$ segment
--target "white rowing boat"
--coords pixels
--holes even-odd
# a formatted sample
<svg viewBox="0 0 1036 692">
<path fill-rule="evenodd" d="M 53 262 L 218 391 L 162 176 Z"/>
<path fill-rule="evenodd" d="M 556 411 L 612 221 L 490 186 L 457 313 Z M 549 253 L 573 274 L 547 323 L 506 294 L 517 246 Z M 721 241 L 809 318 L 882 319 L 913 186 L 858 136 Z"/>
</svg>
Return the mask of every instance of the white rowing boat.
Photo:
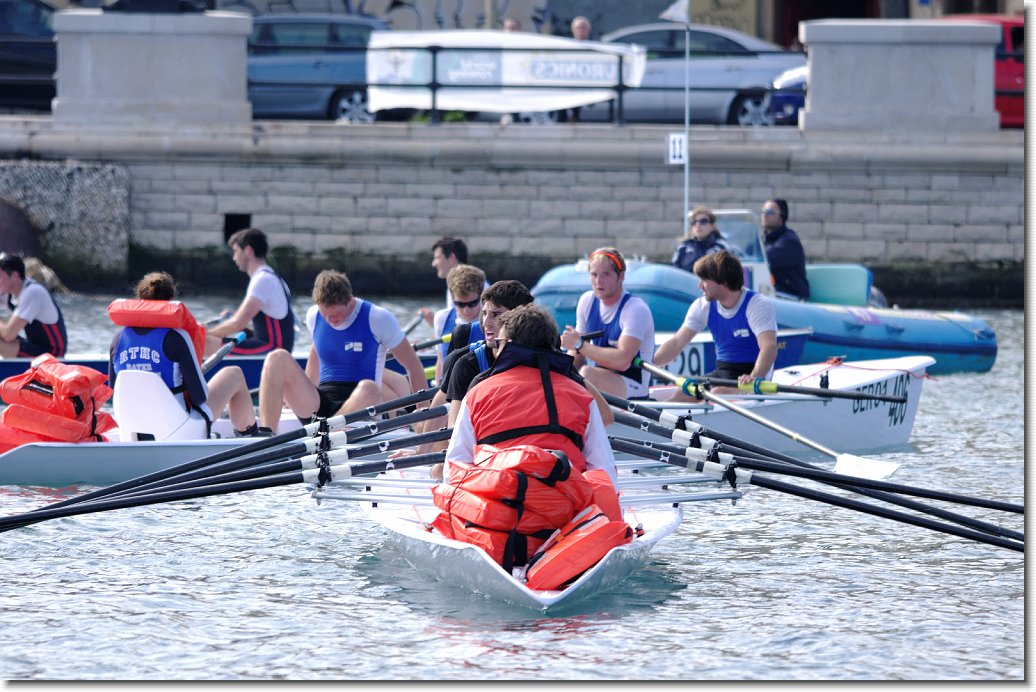
<svg viewBox="0 0 1036 692">
<path fill-rule="evenodd" d="M 871 395 L 906 396 L 906 403 L 836 398 L 794 393 L 767 395 L 742 394 L 724 396 L 729 400 L 772 422 L 795 431 L 804 437 L 841 452 L 858 454 L 902 448 L 908 444 L 916 416 L 926 371 L 935 361 L 929 356 L 908 356 L 896 358 L 835 364 L 820 363 L 787 367 L 775 371 L 771 380 L 779 385 L 820 388 L 826 374 L 829 389 Z M 701 426 L 783 454 L 800 455 L 810 451 L 792 439 L 717 404 L 688 405 L 655 400 L 638 402 L 669 414 L 670 422 L 683 414 Z M 614 422 L 609 428 L 610 435 L 650 439 L 657 437 Z M 667 398 L 676 387 L 667 386 L 652 388 L 652 398 Z"/>
<path fill-rule="evenodd" d="M 368 515 L 387 530 L 389 541 L 398 548 L 408 563 L 425 576 L 442 582 L 452 588 L 463 589 L 519 606 L 543 611 L 582 602 L 597 594 L 614 588 L 641 566 L 654 546 L 678 527 L 683 517 L 682 504 L 710 500 L 740 498 L 742 492 L 728 490 L 688 492 L 664 490 L 664 487 L 681 488 L 688 483 L 715 484 L 715 480 L 699 474 L 664 475 L 645 477 L 633 474 L 632 470 L 665 465 L 642 461 L 620 462 L 621 499 L 625 513 L 624 519 L 634 528 L 641 527 L 632 542 L 612 549 L 594 566 L 562 590 L 532 590 L 506 571 L 479 547 L 444 537 L 427 526 L 440 511 L 431 503 L 431 482 L 418 476 L 421 472 L 383 474 L 375 478 L 354 478 L 314 491 L 313 497 L 319 500 L 359 500 Z"/>
</svg>

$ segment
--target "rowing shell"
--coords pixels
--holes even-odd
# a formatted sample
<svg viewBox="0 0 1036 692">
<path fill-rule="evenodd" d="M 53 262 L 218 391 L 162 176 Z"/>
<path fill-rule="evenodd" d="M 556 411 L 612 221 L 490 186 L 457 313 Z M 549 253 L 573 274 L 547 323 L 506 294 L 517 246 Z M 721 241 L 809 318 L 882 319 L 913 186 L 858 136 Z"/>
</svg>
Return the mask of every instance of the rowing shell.
<svg viewBox="0 0 1036 692">
<path fill-rule="evenodd" d="M 357 500 L 371 518 L 387 530 L 389 542 L 397 547 L 407 562 L 421 574 L 455 588 L 460 588 L 522 607 L 543 611 L 582 602 L 602 592 L 613 589 L 643 564 L 653 547 L 680 525 L 683 515 L 681 503 L 696 501 L 739 498 L 742 493 L 735 491 L 681 493 L 645 493 L 645 480 L 658 491 L 664 483 L 696 482 L 715 483 L 699 475 L 661 476 L 646 479 L 624 470 L 620 472 L 620 488 L 625 481 L 636 485 L 624 490 L 621 498 L 628 524 L 644 529 L 632 542 L 612 549 L 592 568 L 562 590 L 532 590 L 508 573 L 479 547 L 442 536 L 427 526 L 440 511 L 432 504 L 429 481 L 410 480 L 398 472 L 367 479 L 351 479 L 346 489 L 335 487 L 315 491 L 312 497 L 322 500 Z M 655 465 L 648 462 L 625 462 L 624 466 L 641 469 Z"/>
<path fill-rule="evenodd" d="M 745 394 L 723 396 L 754 413 L 810 439 L 840 452 L 855 454 L 902 449 L 908 444 L 916 416 L 926 372 L 935 361 L 929 356 L 909 356 L 900 358 L 849 362 L 840 364 L 822 363 L 792 366 L 774 371 L 771 381 L 782 385 L 821 388 L 821 376 L 827 374 L 829 389 L 873 395 L 906 396 L 906 403 L 834 398 L 802 394 L 753 395 Z M 639 401 L 635 403 L 659 409 L 675 416 L 685 415 L 701 426 L 784 454 L 799 455 L 808 450 L 795 441 L 720 405 L 710 404 L 694 405 L 659 402 Z M 652 435 L 614 423 L 607 429 L 610 435 L 658 439 Z M 652 397 L 668 397 L 675 387 L 657 387 L 652 389 Z"/>
</svg>

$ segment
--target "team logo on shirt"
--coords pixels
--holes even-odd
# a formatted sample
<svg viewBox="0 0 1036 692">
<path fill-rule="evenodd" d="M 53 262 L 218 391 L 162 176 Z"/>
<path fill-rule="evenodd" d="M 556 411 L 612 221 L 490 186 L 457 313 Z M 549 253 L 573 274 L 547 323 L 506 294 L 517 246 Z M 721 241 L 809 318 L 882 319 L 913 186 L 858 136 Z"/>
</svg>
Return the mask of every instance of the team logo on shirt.
<svg viewBox="0 0 1036 692">
<path fill-rule="evenodd" d="M 346 352 L 351 352 L 362 353 L 364 349 L 363 348 L 363 342 L 348 342 L 343 345 L 343 350 Z"/>
<path fill-rule="evenodd" d="M 733 331 L 733 336 L 736 338 L 748 338 L 752 335 L 748 329 L 740 328 Z"/>
</svg>

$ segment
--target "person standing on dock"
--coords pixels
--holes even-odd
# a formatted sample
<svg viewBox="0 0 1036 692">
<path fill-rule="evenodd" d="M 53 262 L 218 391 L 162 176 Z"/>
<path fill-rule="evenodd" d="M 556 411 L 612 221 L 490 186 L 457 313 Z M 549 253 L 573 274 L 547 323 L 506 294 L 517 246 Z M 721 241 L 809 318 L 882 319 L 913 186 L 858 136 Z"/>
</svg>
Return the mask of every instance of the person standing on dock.
<svg viewBox="0 0 1036 692">
<path fill-rule="evenodd" d="M 631 364 L 637 355 L 646 363 L 652 362 L 655 341 L 653 317 L 647 303 L 623 289 L 626 267 L 624 256 L 614 247 L 603 247 L 595 250 L 589 256 L 589 273 L 592 289 L 583 294 L 578 301 L 576 327 L 567 326 L 561 336 L 561 345 L 574 356 L 581 375 L 601 391 L 627 398 L 643 398 L 648 396 L 649 373 Z M 585 342 L 580 335 L 603 330 L 603 335 Z"/>
<path fill-rule="evenodd" d="M 228 245 L 232 250 L 235 265 L 250 277 L 245 297 L 237 310 L 224 321 L 207 330 L 206 355 L 210 355 L 221 347 L 223 338 L 231 336 L 243 330 L 251 323 L 254 335 L 234 347 L 231 355 L 252 355 L 268 353 L 276 349 L 284 349 L 290 353 L 294 345 L 295 318 L 288 286 L 266 262 L 268 245 L 265 233 L 256 227 L 236 231 L 228 240 Z"/>
<path fill-rule="evenodd" d="M 804 249 L 799 236 L 786 225 L 789 215 L 788 203 L 783 199 L 775 198 L 766 201 L 762 207 L 762 226 L 765 236 L 765 251 L 776 291 L 803 301 L 808 300 L 810 292 L 806 271 L 806 259 Z"/>
<path fill-rule="evenodd" d="M 421 362 L 393 314 L 386 309 L 354 296 L 351 284 L 344 273 L 326 269 L 316 277 L 312 294 L 313 305 L 306 314 L 306 322 L 313 339 L 305 372 L 289 351 L 278 349 L 269 354 L 264 361 L 260 384 L 259 405 L 261 426 L 275 430 L 285 403 L 299 419 L 307 420 L 314 416 L 324 418 L 376 405 L 382 401 L 382 378 L 387 350 L 391 352 L 407 371 L 411 393 L 426 388 L 427 381 Z"/>
<path fill-rule="evenodd" d="M 49 352 L 56 357 L 63 357 L 67 350 L 67 332 L 62 313 L 48 290 L 40 283 L 26 278 L 24 260 L 19 256 L 0 252 L 0 294 L 6 294 L 8 308 L 14 312 L 6 321 L 0 324 L 0 358 L 32 357 Z"/>
<path fill-rule="evenodd" d="M 776 313 L 772 300 L 743 286 L 742 263 L 731 253 L 724 251 L 706 255 L 695 263 L 693 270 L 703 294 L 692 303 L 679 330 L 656 350 L 653 364 L 661 366 L 670 362 L 688 345 L 695 335 L 707 327 L 713 336 L 716 352 L 716 369 L 705 376 L 748 383 L 756 379 L 766 379 L 770 376 L 777 353 L 776 334 L 777 326 Z M 712 391 L 719 393 L 738 393 L 738 388 L 716 387 Z M 678 388 L 673 400 L 690 400 Z"/>
</svg>

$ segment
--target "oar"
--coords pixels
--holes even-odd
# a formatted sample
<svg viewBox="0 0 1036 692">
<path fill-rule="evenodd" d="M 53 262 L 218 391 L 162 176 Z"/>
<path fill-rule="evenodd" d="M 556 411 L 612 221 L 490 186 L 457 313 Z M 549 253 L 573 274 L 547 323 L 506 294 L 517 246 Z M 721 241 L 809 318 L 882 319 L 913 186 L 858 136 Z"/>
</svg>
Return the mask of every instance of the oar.
<svg viewBox="0 0 1036 692">
<path fill-rule="evenodd" d="M 236 334 L 228 341 L 221 345 L 219 349 L 201 363 L 200 368 L 202 373 L 206 375 L 236 347 L 240 343 L 244 341 L 247 337 L 245 332 L 241 331 Z"/>
<path fill-rule="evenodd" d="M 298 484 L 323 485 L 336 479 L 359 475 L 377 473 L 396 468 L 404 468 L 443 462 L 446 452 L 434 452 L 400 459 L 338 465 L 267 476 L 263 478 L 200 487 L 179 491 L 172 490 L 130 497 L 120 497 L 86 503 L 78 506 L 49 507 L 22 514 L 0 518 L 0 531 L 7 531 L 29 524 L 52 519 L 118 509 L 241 492 L 252 490 Z"/>
<path fill-rule="evenodd" d="M 186 474 L 152 486 L 144 486 L 113 496 L 105 497 L 104 501 L 118 497 L 134 496 L 162 491 L 181 489 L 231 482 L 291 471 L 313 469 L 337 460 L 358 458 L 418 444 L 430 443 L 449 439 L 453 430 L 444 429 L 427 433 L 423 433 L 365 445 L 353 444 L 336 444 L 326 450 L 315 451 L 311 449 L 304 455 L 294 454 L 280 457 L 275 460 L 252 461 L 246 464 L 244 459 L 223 464 L 202 475 Z M 436 417 L 445 414 L 437 411 Z"/>
<path fill-rule="evenodd" d="M 745 393 L 758 394 L 791 393 L 808 394 L 828 398 L 838 398 L 856 400 L 872 400 L 896 403 L 907 403 L 907 397 L 900 395 L 883 395 L 825 388 L 815 388 L 781 384 L 759 378 L 750 383 L 743 384 L 736 380 L 708 377 L 691 377 L 697 384 L 736 387 Z"/>
<path fill-rule="evenodd" d="M 692 380 L 678 376 L 652 364 L 645 363 L 637 356 L 633 362 L 655 376 L 676 384 L 689 396 L 696 391 L 706 399 L 785 436 L 835 460 L 835 473 L 876 478 L 889 476 L 899 468 L 899 464 L 875 460 L 844 453 L 839 453 L 765 418 L 705 389 L 697 388 Z"/>
<path fill-rule="evenodd" d="M 901 497 L 890 492 L 870 489 L 853 484 L 848 484 L 822 478 L 814 477 L 813 479 L 845 490 L 931 515 L 990 534 L 1024 541 L 1023 533 L 936 507 L 932 507 L 910 499 Z M 696 450 L 681 447 L 675 444 L 650 442 L 641 440 L 611 436 L 611 440 L 629 444 L 639 444 L 649 449 L 679 454 L 691 458 Z M 748 468 L 751 458 L 733 454 L 733 460 Z M 937 497 L 929 496 L 935 499 L 953 502 L 957 500 L 956 496 L 940 492 Z M 973 504 L 974 498 L 968 498 L 966 504 Z M 802 462 L 805 468 L 816 468 Z M 1015 511 L 1015 507 L 1010 506 L 1009 511 Z M 994 507 L 999 510 L 1004 507 Z"/>
<path fill-rule="evenodd" d="M 293 430 L 266 438 L 259 438 L 240 447 L 227 450 L 136 478 L 125 481 L 56 503 L 47 507 L 64 506 L 92 500 L 152 482 L 169 478 L 184 473 L 317 434 L 325 424 L 328 430 L 335 430 L 367 418 L 374 418 L 386 412 L 424 402 L 431 399 L 438 390 L 433 387 L 415 393 L 347 414 L 308 424 L 297 430 Z"/>
<path fill-rule="evenodd" d="M 423 320 L 423 318 L 420 314 L 416 314 L 414 318 L 403 327 L 403 332 L 405 336 L 410 334 Z"/>
<path fill-rule="evenodd" d="M 750 484 L 878 516 L 1012 550 L 1024 552 L 1024 543 L 961 527 L 943 523 L 868 504 L 819 491 L 799 487 L 770 478 L 761 476 L 739 467 L 742 462 L 733 462 L 726 465 L 708 461 L 693 461 L 684 456 L 667 452 L 656 452 L 639 445 L 615 440 L 612 445 L 616 450 L 650 459 L 657 459 L 673 465 L 695 470 L 727 480 L 734 487 L 739 483 Z M 771 465 L 778 467 L 769 470 L 786 473 L 791 467 L 781 464 Z M 843 476 L 841 483 L 856 483 L 856 479 Z M 807 470 L 794 469 L 803 473 Z"/>
<path fill-rule="evenodd" d="M 400 416 L 384 421 L 373 422 L 354 428 L 329 433 L 325 439 L 321 436 L 313 437 L 269 450 L 208 466 L 106 496 L 110 497 L 154 491 L 201 479 L 208 484 L 210 478 L 222 476 L 243 469 L 253 468 L 269 462 L 278 462 L 308 455 L 314 458 L 327 451 L 352 445 L 354 457 L 362 456 L 366 453 L 375 453 L 380 448 L 376 445 L 359 446 L 358 443 L 415 423 L 440 417 L 448 414 L 448 407 L 443 405 Z M 415 444 L 413 435 L 394 440 L 395 444 L 403 446 Z M 240 478 L 250 477 L 243 474 Z"/>
</svg>

